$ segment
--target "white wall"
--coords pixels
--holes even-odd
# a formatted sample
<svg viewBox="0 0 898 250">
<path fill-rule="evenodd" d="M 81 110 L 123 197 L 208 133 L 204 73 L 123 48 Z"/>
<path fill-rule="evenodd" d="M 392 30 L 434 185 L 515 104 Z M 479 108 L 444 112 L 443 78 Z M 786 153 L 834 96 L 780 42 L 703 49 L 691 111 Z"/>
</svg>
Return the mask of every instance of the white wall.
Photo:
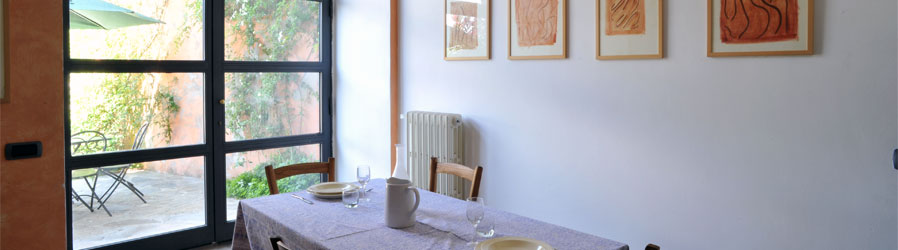
<svg viewBox="0 0 898 250">
<path fill-rule="evenodd" d="M 667 249 L 896 249 L 898 230 L 898 184 L 889 160 L 898 136 L 896 70 L 896 1 L 817 1 L 817 55 L 809 57 L 706 58 L 706 1 L 675 1 L 667 5 L 667 60 L 595 61 L 594 1 L 570 0 L 570 60 L 507 61 L 507 1 L 493 1 L 493 61 L 446 62 L 442 60 L 442 2 L 411 0 L 401 2 L 401 73 L 402 111 L 425 110 L 464 114 L 472 151 L 467 163 L 485 166 L 482 193 L 488 205 L 623 242 L 638 250 L 651 241 Z"/>
<path fill-rule="evenodd" d="M 359 165 L 370 165 L 375 178 L 387 177 L 390 173 L 390 122 L 389 118 L 390 98 L 389 94 L 390 78 L 389 72 L 390 52 L 390 19 L 389 0 L 335 0 L 334 4 L 335 58 L 334 83 L 335 97 L 335 135 L 334 154 L 337 160 L 337 178 L 341 181 L 352 181 L 356 179 L 355 168 Z"/>
</svg>

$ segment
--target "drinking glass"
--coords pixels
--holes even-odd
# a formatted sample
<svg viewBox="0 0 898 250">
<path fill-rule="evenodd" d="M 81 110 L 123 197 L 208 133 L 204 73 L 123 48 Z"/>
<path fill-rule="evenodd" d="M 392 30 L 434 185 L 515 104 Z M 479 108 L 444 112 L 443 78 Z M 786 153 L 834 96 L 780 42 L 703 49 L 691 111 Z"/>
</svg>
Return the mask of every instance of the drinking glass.
<svg viewBox="0 0 898 250">
<path fill-rule="evenodd" d="M 357 167 L 357 177 L 358 181 L 361 185 L 360 196 L 360 200 L 366 202 L 371 200 L 367 197 L 366 190 L 366 186 L 370 179 L 371 175 L 370 171 L 370 167 L 366 165 L 361 165 Z"/>
<path fill-rule="evenodd" d="M 475 227 L 475 231 L 477 235 L 478 236 L 485 239 L 494 236 L 495 232 L 495 227 L 493 219 L 484 215 L 484 216 L 481 220 Z"/>
<path fill-rule="evenodd" d="M 350 208 L 354 208 L 358 207 L 359 201 L 359 195 L 360 193 L 358 188 L 347 188 L 342 190 L 342 201 L 345 207 Z"/>
<path fill-rule="evenodd" d="M 473 225 L 474 229 L 474 233 L 472 236 L 472 240 L 467 244 L 470 246 L 476 245 L 476 236 L 478 235 L 477 228 L 479 223 L 483 220 L 484 216 L 484 199 L 480 197 L 471 197 L 466 200 L 466 215 L 469 222 Z"/>
</svg>

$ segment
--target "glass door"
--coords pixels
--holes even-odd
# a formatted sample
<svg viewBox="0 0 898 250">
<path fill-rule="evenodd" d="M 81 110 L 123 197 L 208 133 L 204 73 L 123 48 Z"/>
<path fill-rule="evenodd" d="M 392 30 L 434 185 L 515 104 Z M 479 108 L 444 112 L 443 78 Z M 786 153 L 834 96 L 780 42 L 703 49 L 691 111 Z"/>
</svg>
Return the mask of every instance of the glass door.
<svg viewBox="0 0 898 250">
<path fill-rule="evenodd" d="M 323 160 L 331 156 L 331 1 L 293 0 L 176 0 L 64 0 L 65 14 L 66 131 L 67 151 L 66 157 L 68 229 L 70 249 L 178 249 L 231 239 L 238 200 L 268 195 L 263 166 L 278 166 Z M 322 175 L 306 175 L 280 180 L 281 190 L 297 190 L 322 180 Z"/>
<path fill-rule="evenodd" d="M 220 166 L 216 179 L 225 181 L 219 187 L 219 206 L 225 207 L 225 213 L 219 214 L 217 220 L 223 222 L 215 233 L 218 240 L 228 239 L 232 236 L 238 200 L 268 195 L 268 188 L 264 171 L 265 166 L 281 167 L 292 164 L 323 161 L 332 155 L 331 110 L 331 1 L 225 0 L 216 12 L 222 14 L 223 25 L 215 35 L 218 47 L 214 67 L 216 82 L 223 82 L 223 88 L 217 89 L 216 119 L 223 121 L 216 132 L 216 167 Z M 281 190 L 288 192 L 303 189 L 324 179 L 319 173 L 281 179 L 278 183 Z"/>
</svg>

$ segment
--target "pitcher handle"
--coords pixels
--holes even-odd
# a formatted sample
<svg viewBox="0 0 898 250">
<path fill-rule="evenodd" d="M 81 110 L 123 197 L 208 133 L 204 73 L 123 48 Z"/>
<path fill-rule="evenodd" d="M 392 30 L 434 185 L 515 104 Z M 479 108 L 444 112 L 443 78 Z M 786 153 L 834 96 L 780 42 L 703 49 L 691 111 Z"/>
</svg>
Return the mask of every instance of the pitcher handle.
<svg viewBox="0 0 898 250">
<path fill-rule="evenodd" d="M 411 212 L 415 212 L 418 208 L 420 200 L 420 195 L 418 190 L 414 187 L 409 187 L 409 189 L 413 191 L 415 195 L 415 202 Z"/>
</svg>

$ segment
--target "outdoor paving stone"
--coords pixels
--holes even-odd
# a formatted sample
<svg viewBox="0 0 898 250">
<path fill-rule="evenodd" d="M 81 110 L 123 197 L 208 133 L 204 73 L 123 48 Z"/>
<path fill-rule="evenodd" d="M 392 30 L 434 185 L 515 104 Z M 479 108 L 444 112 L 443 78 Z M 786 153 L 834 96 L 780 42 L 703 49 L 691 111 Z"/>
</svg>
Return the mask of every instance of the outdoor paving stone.
<svg viewBox="0 0 898 250">
<path fill-rule="evenodd" d="M 205 202 L 204 179 L 200 178 L 148 171 L 131 169 L 125 177 L 145 194 L 146 204 L 142 203 L 131 191 L 123 187 L 119 187 L 106 204 L 112 216 L 107 215 L 101 208 L 92 212 L 79 202 L 75 201 L 72 207 L 73 241 L 74 250 L 123 241 L 136 238 L 205 225 Z M 73 189 L 80 194 L 91 193 L 82 179 L 73 180 Z M 99 178 L 97 191 L 102 193 L 114 182 L 111 178 L 104 176 Z M 236 211 L 238 200 L 228 199 L 226 203 L 229 212 Z"/>
</svg>

